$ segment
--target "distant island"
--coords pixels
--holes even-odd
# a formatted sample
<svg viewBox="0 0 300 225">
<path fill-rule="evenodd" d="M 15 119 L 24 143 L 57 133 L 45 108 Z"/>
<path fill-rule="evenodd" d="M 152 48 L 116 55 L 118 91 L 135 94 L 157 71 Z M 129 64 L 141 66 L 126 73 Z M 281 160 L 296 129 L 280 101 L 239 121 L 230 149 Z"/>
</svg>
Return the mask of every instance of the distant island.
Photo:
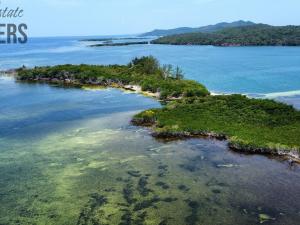
<svg viewBox="0 0 300 225">
<path fill-rule="evenodd" d="M 149 38 L 141 37 L 125 37 L 119 38 L 115 37 L 117 38 L 98 38 L 82 39 L 78 41 L 85 42 L 107 42 L 121 40 L 136 40 L 147 39 Z"/>
<path fill-rule="evenodd" d="M 118 38 L 96 38 L 81 40 L 79 41 L 94 42 L 102 42 L 89 45 L 87 46 L 91 47 L 118 46 L 154 44 L 183 45 L 207 45 L 227 47 L 234 46 L 300 46 L 300 26 L 273 26 L 265 24 L 258 24 L 248 21 L 242 20 L 230 23 L 219 23 L 215 25 L 211 25 L 197 28 L 190 28 L 186 27 L 167 30 L 155 30 L 151 32 L 142 34 L 140 37 Z M 163 36 L 150 41 L 146 36 Z M 122 42 L 114 42 L 117 40 L 125 40 Z M 128 41 L 132 39 L 137 41 Z M 142 40 L 147 39 L 149 40 Z"/>
<path fill-rule="evenodd" d="M 241 95 L 226 95 L 212 96 L 203 85 L 195 81 L 183 79 L 183 74 L 180 68 L 174 68 L 170 65 L 161 66 L 157 60 L 151 57 L 136 58 L 127 65 L 111 65 L 107 66 L 93 65 L 64 65 L 49 67 L 36 67 L 32 69 L 22 68 L 15 71 L 17 80 L 21 82 L 40 82 L 73 87 L 96 87 L 100 86 L 118 88 L 144 93 L 165 102 L 164 108 L 147 110 L 136 115 L 132 120 L 133 124 L 141 126 L 150 126 L 153 130 L 153 136 L 169 140 L 180 138 L 197 137 L 210 137 L 228 141 L 231 149 L 243 152 L 286 156 L 296 161 L 300 161 L 300 112 L 288 105 L 271 100 L 251 99 Z"/>
<path fill-rule="evenodd" d="M 222 30 L 226 28 L 240 27 L 254 25 L 256 24 L 250 21 L 245 21 L 241 20 L 239 21 L 232 22 L 230 23 L 224 22 L 213 25 L 210 25 L 196 28 L 184 27 L 172 29 L 167 29 L 163 30 L 161 29 L 153 30 L 153 31 L 141 34 L 140 37 L 155 36 L 165 36 L 181 34 L 188 33 L 193 33 L 197 32 L 208 33 L 214 32 Z"/>
<path fill-rule="evenodd" d="M 121 37 L 117 38 L 94 38 L 78 40 L 81 42 L 98 42 L 98 43 L 87 45 L 89 47 L 96 47 L 115 46 L 120 46 L 137 45 L 141 45 L 150 44 L 149 38 L 135 37 Z M 115 42 L 118 41 L 120 42 Z M 135 40 L 137 41 L 134 41 Z"/>
<path fill-rule="evenodd" d="M 300 26 L 273 26 L 262 24 L 253 25 L 238 27 L 222 29 L 222 30 L 210 33 L 201 33 L 203 32 L 181 34 L 162 37 L 151 42 L 153 44 L 160 44 L 183 45 L 202 45 L 225 46 L 300 46 Z"/>
</svg>

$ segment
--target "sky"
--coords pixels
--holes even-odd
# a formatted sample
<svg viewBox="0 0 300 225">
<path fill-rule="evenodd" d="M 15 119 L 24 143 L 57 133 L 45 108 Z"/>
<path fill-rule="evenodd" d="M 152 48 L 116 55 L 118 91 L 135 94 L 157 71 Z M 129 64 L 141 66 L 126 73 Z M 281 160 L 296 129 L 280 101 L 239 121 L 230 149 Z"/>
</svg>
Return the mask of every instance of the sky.
<svg viewBox="0 0 300 225">
<path fill-rule="evenodd" d="M 0 23 L 12 22 L 17 23 L 25 22 L 28 26 L 28 35 L 33 37 L 38 36 L 77 36 L 100 35 L 112 35 L 135 34 L 146 32 L 155 29 L 183 27 L 183 26 L 196 27 L 223 22 L 230 22 L 238 20 L 244 20 L 275 25 L 300 25 L 300 0 L 0 0 L 0 9 L 7 7 L 14 8 L 19 7 L 24 9 L 24 17 L 19 19 L 10 19 L 0 18 Z"/>
</svg>

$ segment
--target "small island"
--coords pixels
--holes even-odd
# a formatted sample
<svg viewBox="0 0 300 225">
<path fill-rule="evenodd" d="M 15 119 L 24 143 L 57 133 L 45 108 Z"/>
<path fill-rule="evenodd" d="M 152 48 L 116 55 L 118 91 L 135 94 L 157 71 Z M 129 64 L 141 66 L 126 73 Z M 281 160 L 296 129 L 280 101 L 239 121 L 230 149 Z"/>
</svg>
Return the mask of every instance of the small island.
<svg viewBox="0 0 300 225">
<path fill-rule="evenodd" d="M 127 37 L 129 38 L 124 37 L 120 38 L 99 38 L 83 39 L 78 41 L 83 42 L 99 42 L 101 43 L 97 43 L 88 45 L 88 47 L 106 47 L 113 46 L 111 47 L 118 46 L 122 46 L 137 45 L 141 45 L 150 44 L 149 38 L 139 37 Z"/>
<path fill-rule="evenodd" d="M 83 39 L 78 41 L 85 42 L 110 42 L 114 41 L 127 40 L 137 40 L 148 39 L 150 38 L 140 37 L 123 37 L 117 38 L 118 37 L 114 38 L 97 38 Z"/>
<path fill-rule="evenodd" d="M 41 82 L 73 87 L 100 86 L 126 89 L 146 93 L 164 102 L 163 108 L 146 110 L 134 116 L 132 123 L 136 125 L 150 127 L 153 131 L 153 136 L 167 140 L 195 137 L 210 137 L 228 141 L 229 147 L 233 150 L 249 153 L 254 153 L 284 156 L 296 161 L 300 160 L 300 112 L 291 106 L 271 100 L 261 99 L 253 99 L 240 95 L 226 95 L 212 96 L 206 88 L 198 82 L 184 79 L 180 68 L 174 68 L 170 65 L 162 65 L 152 56 L 148 57 L 136 58 L 127 65 L 111 65 L 107 66 L 93 65 L 64 65 L 49 67 L 36 67 L 32 69 L 22 68 L 16 70 L 17 81 L 28 82 Z"/>
<path fill-rule="evenodd" d="M 182 71 L 178 67 L 174 68 L 170 65 L 165 65 L 161 67 L 155 57 L 148 57 L 135 58 L 127 65 L 110 65 L 106 66 L 98 65 L 61 65 L 50 67 L 36 67 L 32 69 L 21 68 L 14 71 L 19 81 L 52 83 L 51 84 L 76 87 L 90 87 L 97 86 L 119 88 L 130 90 L 137 90 L 144 93 L 148 93 L 163 101 L 168 101 L 185 97 L 189 97 L 196 96 L 200 97 L 209 95 L 209 91 L 201 84 L 195 81 L 183 79 Z"/>
<path fill-rule="evenodd" d="M 107 42 L 99 44 L 89 45 L 89 47 L 98 47 L 113 46 L 111 47 L 118 46 L 122 46 L 137 45 L 145 45 L 151 43 L 147 41 L 140 41 L 138 42 L 121 42 L 119 43 Z"/>
<path fill-rule="evenodd" d="M 262 24 L 257 24 L 248 26 L 236 27 L 228 28 L 213 32 L 197 32 L 187 33 L 175 35 L 165 36 L 152 41 L 151 44 L 160 44 L 183 45 L 206 45 L 221 46 L 225 47 L 230 46 L 300 46 L 300 26 L 273 26 Z"/>
</svg>

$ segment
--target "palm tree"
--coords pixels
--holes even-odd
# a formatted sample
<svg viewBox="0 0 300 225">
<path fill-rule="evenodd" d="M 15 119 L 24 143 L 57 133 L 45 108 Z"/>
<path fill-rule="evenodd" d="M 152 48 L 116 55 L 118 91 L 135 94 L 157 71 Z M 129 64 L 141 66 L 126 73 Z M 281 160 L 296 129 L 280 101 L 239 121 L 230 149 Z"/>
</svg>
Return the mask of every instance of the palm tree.
<svg viewBox="0 0 300 225">
<path fill-rule="evenodd" d="M 166 79 L 170 77 L 172 77 L 173 70 L 173 66 L 169 64 L 167 65 L 163 65 L 162 72 L 163 70 L 163 75 L 164 79 Z"/>
<path fill-rule="evenodd" d="M 180 80 L 182 80 L 184 77 L 183 71 L 177 66 L 175 72 L 174 76 L 175 74 L 175 79 Z"/>
</svg>

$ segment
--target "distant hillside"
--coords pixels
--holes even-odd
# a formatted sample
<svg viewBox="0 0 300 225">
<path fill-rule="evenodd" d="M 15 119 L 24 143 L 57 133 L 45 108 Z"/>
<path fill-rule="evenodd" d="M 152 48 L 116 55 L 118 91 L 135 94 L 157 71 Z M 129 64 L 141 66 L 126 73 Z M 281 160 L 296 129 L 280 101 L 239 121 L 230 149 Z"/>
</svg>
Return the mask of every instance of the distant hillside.
<svg viewBox="0 0 300 225">
<path fill-rule="evenodd" d="M 143 36 L 163 36 L 180 34 L 196 32 L 205 32 L 203 33 L 215 32 L 226 28 L 239 27 L 255 25 L 255 23 L 248 21 L 244 21 L 240 20 L 242 21 L 238 21 L 230 23 L 222 22 L 224 23 L 219 23 L 214 25 L 210 25 L 196 28 L 184 27 L 172 29 L 164 30 L 159 30 L 159 29 L 151 31 L 152 32 L 145 33 L 139 36 L 145 37 Z"/>
<path fill-rule="evenodd" d="M 261 24 L 260 25 L 256 25 L 244 27 L 228 28 L 216 32 L 210 33 L 191 33 L 168 36 L 157 39 L 151 42 L 154 44 L 161 44 L 184 45 L 203 45 L 226 46 L 292 46 L 300 46 L 300 26 L 272 26 Z"/>
</svg>

